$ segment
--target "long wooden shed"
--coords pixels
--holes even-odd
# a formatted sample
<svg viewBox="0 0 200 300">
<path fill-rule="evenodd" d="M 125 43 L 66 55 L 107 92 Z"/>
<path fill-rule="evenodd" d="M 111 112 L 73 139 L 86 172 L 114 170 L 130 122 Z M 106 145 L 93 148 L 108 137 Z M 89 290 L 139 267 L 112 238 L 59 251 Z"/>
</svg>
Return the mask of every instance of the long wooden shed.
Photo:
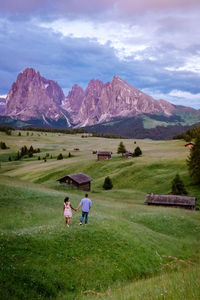
<svg viewBox="0 0 200 300">
<path fill-rule="evenodd" d="M 196 207 L 196 198 L 194 197 L 185 196 L 175 195 L 168 195 L 152 194 L 152 193 L 146 195 L 145 203 L 146 203 L 149 205 L 160 205 L 169 206 L 182 207 L 192 209 L 194 210 Z"/>
<path fill-rule="evenodd" d="M 91 184 L 92 178 L 87 175 L 83 173 L 78 173 L 74 174 L 69 174 L 57 180 L 61 183 L 60 184 L 76 187 L 78 189 L 80 189 L 86 191 L 90 191 L 91 187 Z"/>
</svg>

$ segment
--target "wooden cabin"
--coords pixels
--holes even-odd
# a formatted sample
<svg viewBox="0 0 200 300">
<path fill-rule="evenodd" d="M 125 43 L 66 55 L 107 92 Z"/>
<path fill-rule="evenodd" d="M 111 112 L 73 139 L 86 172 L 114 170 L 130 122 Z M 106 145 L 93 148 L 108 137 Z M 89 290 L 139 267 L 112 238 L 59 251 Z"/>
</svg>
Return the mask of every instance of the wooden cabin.
<svg viewBox="0 0 200 300">
<path fill-rule="evenodd" d="M 185 148 L 186 147 L 190 148 L 194 146 L 194 143 L 192 142 L 188 142 L 190 143 L 185 144 Z"/>
<path fill-rule="evenodd" d="M 147 194 L 146 196 L 145 203 L 147 203 L 149 205 L 158 205 L 171 206 L 187 208 L 194 210 L 195 210 L 196 206 L 196 198 L 194 197 L 185 196 L 177 195 L 167 195 L 151 194 Z"/>
<path fill-rule="evenodd" d="M 57 180 L 61 183 L 59 184 L 61 184 L 69 186 L 72 186 L 85 191 L 90 191 L 91 189 L 91 184 L 92 178 L 91 178 L 87 175 L 83 173 L 77 173 L 75 174 L 70 174 L 63 177 Z"/>
<path fill-rule="evenodd" d="M 111 159 L 112 152 L 106 151 L 97 151 L 97 160 L 104 160 Z"/>
</svg>

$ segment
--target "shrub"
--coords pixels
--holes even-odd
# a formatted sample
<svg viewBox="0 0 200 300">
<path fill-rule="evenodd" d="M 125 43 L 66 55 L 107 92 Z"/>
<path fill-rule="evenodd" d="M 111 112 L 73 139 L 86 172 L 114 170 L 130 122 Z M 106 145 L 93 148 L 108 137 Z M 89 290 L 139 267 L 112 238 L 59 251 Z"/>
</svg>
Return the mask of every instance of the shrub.
<svg viewBox="0 0 200 300">
<path fill-rule="evenodd" d="M 180 177 L 178 173 L 173 180 L 172 183 L 172 189 L 171 194 L 178 195 L 186 195 L 188 194 L 184 186 L 184 184 L 182 180 L 181 181 Z"/>
<path fill-rule="evenodd" d="M 134 156 L 137 156 L 135 157 L 140 156 L 142 155 L 142 151 L 141 151 L 140 147 L 136 147 L 134 151 Z"/>
<path fill-rule="evenodd" d="M 113 185 L 111 180 L 109 176 L 107 177 L 106 177 L 104 181 L 103 188 L 106 190 L 112 189 L 113 187 Z"/>
</svg>

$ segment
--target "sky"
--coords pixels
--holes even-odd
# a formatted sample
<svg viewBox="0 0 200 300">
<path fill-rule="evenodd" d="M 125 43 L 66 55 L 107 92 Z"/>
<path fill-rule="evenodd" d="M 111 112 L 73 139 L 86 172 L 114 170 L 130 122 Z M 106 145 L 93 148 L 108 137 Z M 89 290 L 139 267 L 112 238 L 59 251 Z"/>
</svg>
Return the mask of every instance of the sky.
<svg viewBox="0 0 200 300">
<path fill-rule="evenodd" d="M 130 84 L 157 99 L 165 99 L 175 104 L 189 106 L 200 110 L 200 0 L 0 0 L 0 95 L 6 95 L 9 91 L 18 74 L 29 66 L 40 72 L 43 77 L 57 81 L 66 95 L 75 83 L 85 89 L 90 79 L 99 79 L 105 83 L 112 80 L 113 76 L 117 75 Z"/>
</svg>

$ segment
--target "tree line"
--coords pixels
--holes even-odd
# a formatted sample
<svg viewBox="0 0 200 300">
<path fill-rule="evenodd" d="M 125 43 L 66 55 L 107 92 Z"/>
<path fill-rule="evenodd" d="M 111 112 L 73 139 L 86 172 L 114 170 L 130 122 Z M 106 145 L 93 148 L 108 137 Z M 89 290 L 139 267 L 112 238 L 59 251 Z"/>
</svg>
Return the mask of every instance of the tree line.
<svg viewBox="0 0 200 300">
<path fill-rule="evenodd" d="M 196 138 L 199 134 L 200 136 L 200 125 L 196 126 L 198 127 L 191 128 L 181 133 L 174 136 L 173 139 L 183 139 L 187 142 L 189 142 Z"/>
</svg>

